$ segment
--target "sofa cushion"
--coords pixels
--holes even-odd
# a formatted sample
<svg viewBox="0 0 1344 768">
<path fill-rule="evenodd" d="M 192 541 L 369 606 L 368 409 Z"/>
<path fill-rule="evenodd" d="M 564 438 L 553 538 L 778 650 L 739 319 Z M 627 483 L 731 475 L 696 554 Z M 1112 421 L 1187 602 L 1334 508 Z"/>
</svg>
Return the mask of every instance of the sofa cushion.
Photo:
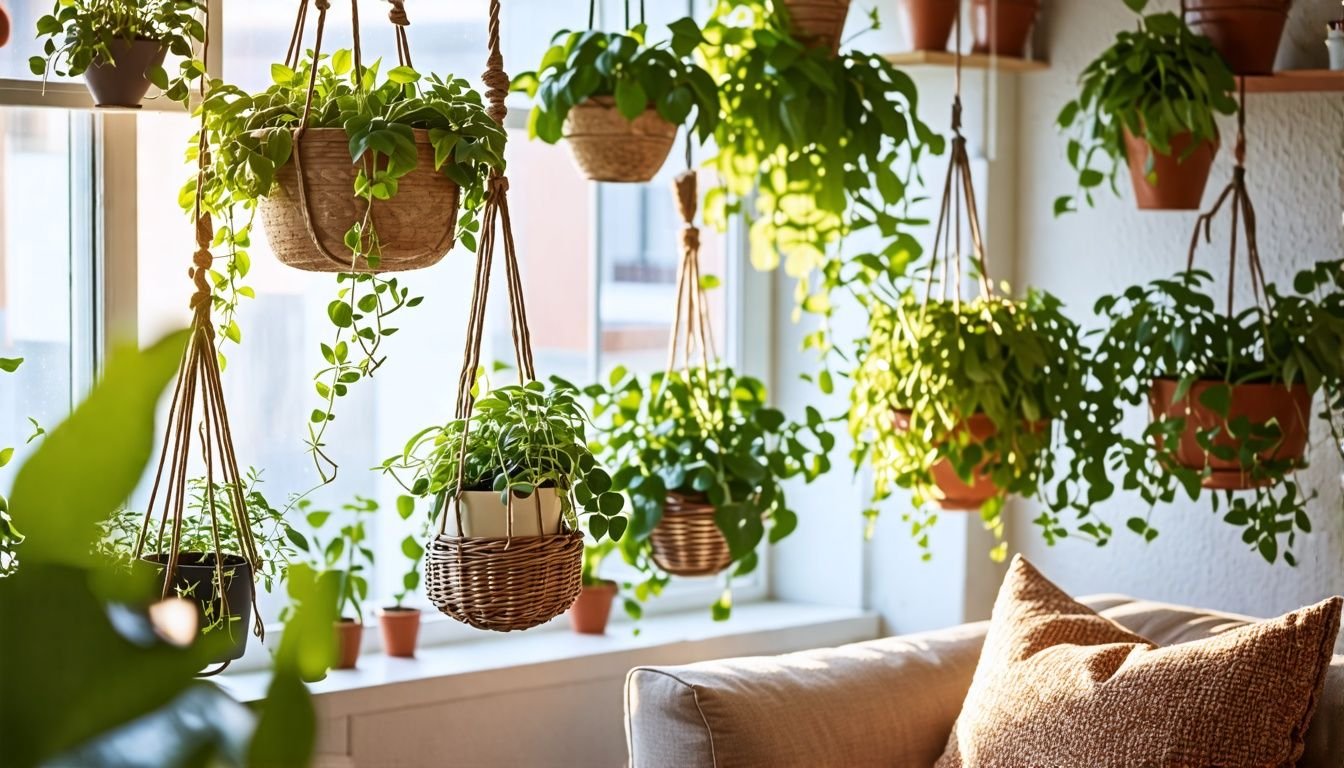
<svg viewBox="0 0 1344 768">
<path fill-rule="evenodd" d="M 1131 604 L 1126 623 L 1174 644 L 1163 648 L 1070 598 L 1019 556 L 1014 559 L 998 597 L 972 685 L 938 768 L 1039 765 L 1132 766 L 1294 766 L 1303 754 L 1306 732 L 1324 686 L 1344 601 L 1337 597 L 1276 619 L 1246 624 L 1240 617 L 1211 614 L 1184 616 L 1170 609 L 1146 612 Z"/>
</svg>

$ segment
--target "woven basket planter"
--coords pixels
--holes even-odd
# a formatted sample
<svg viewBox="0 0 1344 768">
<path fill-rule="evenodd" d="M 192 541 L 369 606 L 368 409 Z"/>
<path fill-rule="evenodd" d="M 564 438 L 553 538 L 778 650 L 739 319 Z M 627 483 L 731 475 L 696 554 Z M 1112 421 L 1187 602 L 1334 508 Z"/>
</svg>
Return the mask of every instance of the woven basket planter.
<svg viewBox="0 0 1344 768">
<path fill-rule="evenodd" d="M 479 629 L 504 632 L 528 629 L 547 622 L 570 608 L 582 588 L 581 578 L 583 539 L 582 533 L 567 531 L 556 535 L 507 539 L 468 538 L 439 535 L 428 542 L 425 566 L 426 592 L 430 600 L 440 611 L 461 622 Z"/>
<path fill-rule="evenodd" d="M 662 167 L 675 143 L 678 128 L 650 108 L 630 122 L 616 110 L 612 97 L 594 97 L 574 107 L 565 120 L 564 136 L 569 143 L 576 163 L 587 178 L 596 181 L 638 183 L 650 181 Z"/>
<path fill-rule="evenodd" d="M 795 38 L 809 47 L 819 47 L 829 50 L 834 56 L 838 52 L 851 0 L 782 0 L 791 21 Z"/>
<path fill-rule="evenodd" d="M 732 563 L 729 546 L 715 522 L 715 509 L 702 498 L 693 498 L 669 492 L 662 519 L 651 533 L 652 559 L 661 569 L 674 576 L 693 577 L 715 575 Z"/>
<path fill-rule="evenodd" d="M 381 244 L 381 262 L 375 271 L 362 264 L 352 271 L 352 254 L 343 239 L 352 225 L 363 220 L 368 204 L 353 193 L 357 167 L 351 160 L 348 135 L 340 128 L 309 128 L 295 145 L 302 161 L 304 198 L 311 213 L 311 232 L 300 196 L 300 185 L 296 163 L 292 161 L 277 169 L 273 190 L 260 202 L 260 212 L 271 248 L 282 263 L 301 270 L 324 272 L 390 272 L 425 268 L 434 265 L 453 248 L 461 188 L 435 168 L 433 148 L 426 130 L 414 130 L 419 155 L 416 168 L 400 180 L 396 194 L 388 200 L 374 200 L 371 218 Z"/>
</svg>

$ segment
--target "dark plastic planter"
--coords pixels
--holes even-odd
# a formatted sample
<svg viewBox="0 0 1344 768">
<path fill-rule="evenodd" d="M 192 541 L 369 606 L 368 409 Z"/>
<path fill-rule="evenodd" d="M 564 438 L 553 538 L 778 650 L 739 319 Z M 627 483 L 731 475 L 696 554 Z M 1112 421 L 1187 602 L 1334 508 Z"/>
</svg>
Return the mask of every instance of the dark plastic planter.
<svg viewBox="0 0 1344 768">
<path fill-rule="evenodd" d="M 180 556 L 169 593 L 191 600 L 198 605 L 198 626 L 202 631 L 214 620 L 227 616 L 228 620 L 210 631 L 209 637 L 221 636 L 229 639 L 210 659 L 210 664 L 219 664 L 239 658 L 244 654 L 252 621 L 252 567 L 243 557 L 230 554 L 224 556 L 224 594 L 219 594 L 216 583 L 215 555 L 211 553 L 184 552 Z M 157 571 L 159 584 L 161 589 L 168 560 L 166 552 L 143 555 L 142 560 Z"/>
</svg>

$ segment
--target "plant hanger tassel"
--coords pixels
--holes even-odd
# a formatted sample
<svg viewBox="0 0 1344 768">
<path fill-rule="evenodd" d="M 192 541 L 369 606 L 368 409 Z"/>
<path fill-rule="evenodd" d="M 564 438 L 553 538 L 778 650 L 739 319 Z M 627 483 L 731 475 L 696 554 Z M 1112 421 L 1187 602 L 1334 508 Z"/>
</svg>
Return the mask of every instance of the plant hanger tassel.
<svg viewBox="0 0 1344 768">
<path fill-rule="evenodd" d="M 694 223 L 697 207 L 697 173 L 690 165 L 690 139 L 687 135 L 687 170 L 677 176 L 673 184 L 678 210 L 684 222 L 681 237 L 683 255 L 678 267 L 676 305 L 674 323 L 669 337 L 666 375 L 670 376 L 676 367 L 679 350 L 684 369 L 689 371 L 698 348 L 701 365 L 707 373 L 718 356 L 709 319 L 708 301 L 703 286 L 699 258 L 700 245 L 699 230 Z"/>
<path fill-rule="evenodd" d="M 515 506 L 512 492 L 507 505 L 507 534 L 504 539 L 447 535 L 448 514 L 455 515 L 459 532 L 464 531 L 461 509 L 470 421 L 475 401 L 473 388 L 478 367 L 498 228 L 502 242 L 514 351 L 522 385 L 535 379 L 534 361 L 507 199 L 508 179 L 496 170 L 488 182 L 462 369 L 460 373 L 456 417 L 463 422 L 455 497 L 449 503 L 453 510 L 441 509 L 437 535 L 426 546 L 426 580 L 428 597 L 444 614 L 479 629 L 503 632 L 528 629 L 551 620 L 569 608 L 580 592 L 583 537 L 580 531 L 564 530 L 554 535 L 513 537 Z M 498 124 L 503 126 L 510 80 L 503 67 L 499 28 L 500 0 L 491 0 L 489 15 L 489 51 L 484 79 L 488 115 Z M 537 493 L 532 494 L 533 506 L 538 505 Z M 538 526 L 541 531 L 540 510 L 537 506 Z"/>
<path fill-rule="evenodd" d="M 241 630 L 232 626 L 236 618 L 244 628 L 248 617 L 229 617 L 225 594 L 233 579 L 247 579 L 252 605 L 256 597 L 255 577 L 261 565 L 251 529 L 222 387 L 212 319 L 212 289 L 207 275 L 212 265 L 213 226 L 209 214 L 203 211 L 201 192 L 209 160 L 205 117 L 203 112 L 198 147 L 197 197 L 194 211 L 196 248 L 189 274 L 196 288 L 190 299 L 192 317 L 190 337 L 182 357 L 170 407 L 150 498 L 134 551 L 135 559 L 147 558 L 163 567 L 162 598 L 173 596 L 175 587 L 216 595 L 210 607 L 217 615 L 204 617 L 205 621 L 220 623 L 226 635 Z M 188 583 L 181 571 L 183 523 L 187 510 L 187 484 L 193 432 L 199 430 L 205 471 L 204 505 L 209 517 L 213 552 L 196 554 L 213 557 L 210 576 L 211 584 Z M 236 554 L 225 551 L 230 543 L 221 539 L 220 526 L 221 504 L 227 507 L 236 536 Z M 202 675 L 217 674 L 242 653 L 243 643 L 236 643 L 236 652 L 220 660 L 220 666 Z M 265 636 L 259 613 L 252 612 L 253 633 L 260 641 Z M 216 472 L 228 502 L 216 498 Z M 154 538 L 150 535 L 158 502 L 162 502 Z M 201 96 L 205 99 L 207 77 L 201 77 Z M 196 422 L 198 394 L 201 408 L 199 429 Z M 145 551 L 149 541 L 154 542 L 155 551 Z M 167 552 L 157 551 L 167 540 Z"/>
</svg>

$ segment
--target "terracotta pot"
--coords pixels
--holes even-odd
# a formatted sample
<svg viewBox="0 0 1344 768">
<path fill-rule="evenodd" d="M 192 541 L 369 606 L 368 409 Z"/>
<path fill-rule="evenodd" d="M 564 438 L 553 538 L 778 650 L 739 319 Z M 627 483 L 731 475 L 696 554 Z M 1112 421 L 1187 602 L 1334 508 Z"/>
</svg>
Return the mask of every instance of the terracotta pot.
<svg viewBox="0 0 1344 768">
<path fill-rule="evenodd" d="M 334 626 L 337 637 L 337 645 L 338 651 L 335 669 L 355 669 L 358 660 L 362 638 L 363 627 L 362 623 L 354 619 L 342 618 Z"/>
<path fill-rule="evenodd" d="M 569 609 L 568 614 L 573 631 L 583 634 L 604 634 L 610 615 L 614 599 L 617 593 L 617 584 L 613 581 L 604 581 L 596 585 L 585 585 L 574 603 Z"/>
<path fill-rule="evenodd" d="M 567 116 L 562 133 L 569 144 L 576 164 L 588 179 L 606 182 L 641 183 L 650 181 L 663 166 L 676 139 L 677 127 L 650 108 L 632 121 L 626 119 L 616 108 L 614 98 L 604 96 L 592 98 L 574 107 Z"/>
<path fill-rule="evenodd" d="M 414 608 L 396 607 L 389 607 L 378 610 L 378 617 L 384 653 L 389 656 L 400 658 L 413 658 L 417 647 L 421 616 L 420 610 Z"/>
<path fill-rule="evenodd" d="M 1040 8 L 1040 0 L 973 0 L 972 13 L 972 22 L 974 37 L 974 53 L 994 53 L 1000 56 L 1023 58 Z"/>
<path fill-rule="evenodd" d="M 212 622 L 226 616 L 230 618 L 220 626 L 211 631 L 209 641 L 216 644 L 208 663 L 217 664 L 243 657 L 251 630 L 253 609 L 252 590 L 253 569 L 246 559 L 237 555 L 225 554 L 223 564 L 223 589 L 221 594 L 216 581 L 215 557 L 214 553 L 181 552 L 174 575 L 169 595 L 180 595 L 195 604 L 199 630 L 204 630 Z M 148 553 L 140 558 L 146 567 L 152 567 L 161 590 L 169 557 L 167 553 Z"/>
<path fill-rule="evenodd" d="M 1149 397 L 1153 417 L 1186 418 L 1186 423 L 1174 456 L 1182 466 L 1201 471 L 1207 467 L 1211 472 L 1202 483 L 1205 488 L 1237 490 L 1268 484 L 1267 480 L 1255 481 L 1243 470 L 1239 461 L 1220 459 L 1205 452 L 1198 442 L 1197 432 L 1209 430 L 1223 425 L 1222 418 L 1204 406 L 1200 400 L 1202 393 L 1211 387 L 1222 385 L 1222 381 L 1202 381 L 1194 383 L 1183 400 L 1173 402 L 1178 385 L 1178 380 L 1161 378 L 1154 381 Z M 1286 460 L 1301 464 L 1306 450 L 1312 397 L 1306 386 L 1299 383 L 1288 387 L 1278 382 L 1231 385 L 1229 422 L 1245 416 L 1253 424 L 1263 425 L 1276 421 L 1283 434 L 1278 445 L 1257 454 L 1263 460 Z M 1213 439 L 1214 446 L 1237 446 L 1238 442 L 1224 433 Z"/>
<path fill-rule="evenodd" d="M 1170 142 L 1172 152 L 1168 155 L 1155 154 L 1144 138 L 1134 136 L 1126 127 L 1124 134 L 1127 159 L 1138 208 L 1144 210 L 1196 210 L 1201 208 L 1202 199 L 1218 144 L 1207 140 L 1184 160 L 1180 159 L 1192 142 L 1191 133 L 1174 135 Z M 1152 170 L 1156 179 L 1150 179 L 1147 174 L 1150 155 L 1153 159 Z"/>
<path fill-rule="evenodd" d="M 986 474 L 977 472 L 970 483 L 962 480 L 949 460 L 944 459 L 936 463 L 931 469 L 931 474 L 942 496 L 936 501 L 941 509 L 953 511 L 966 511 L 979 510 L 983 504 L 998 493 L 999 489 Z M 972 440 L 979 443 L 994 435 L 997 430 L 991 419 L 983 413 L 976 413 L 963 422 L 964 428 L 969 430 Z M 898 430 L 907 431 L 911 425 L 911 412 L 898 409 L 895 413 L 895 425 Z"/>
<path fill-rule="evenodd" d="M 827 49 L 834 55 L 838 53 L 851 0 L 781 0 L 789 17 L 795 38 L 809 47 L 817 47 Z"/>
<path fill-rule="evenodd" d="M 663 517 L 650 535 L 653 561 L 663 570 L 672 575 L 688 577 L 716 575 L 732 562 L 729 545 L 715 522 L 715 509 L 708 502 L 704 494 L 686 494 L 668 492 Z"/>
<path fill-rule="evenodd" d="M 158 41 L 113 39 L 107 46 L 111 55 L 111 63 L 92 63 L 84 72 L 85 81 L 97 107 L 139 108 L 151 85 L 147 72 L 155 66 L 162 66 L 168 48 Z"/>
<path fill-rule="evenodd" d="M 1186 0 L 1186 20 L 1195 32 L 1207 36 L 1235 74 L 1242 75 L 1265 74 L 1272 72 L 1277 52 L 1291 5 L 1291 0 Z"/>
<path fill-rule="evenodd" d="M 960 0 L 904 0 L 903 4 L 908 24 L 908 33 L 912 50 L 946 51 L 949 46 L 949 39 L 956 21 Z"/>
<path fill-rule="evenodd" d="M 10 35 L 11 22 L 9 12 L 4 3 L 0 1 L 0 47 L 2 47 L 8 42 Z"/>
</svg>

